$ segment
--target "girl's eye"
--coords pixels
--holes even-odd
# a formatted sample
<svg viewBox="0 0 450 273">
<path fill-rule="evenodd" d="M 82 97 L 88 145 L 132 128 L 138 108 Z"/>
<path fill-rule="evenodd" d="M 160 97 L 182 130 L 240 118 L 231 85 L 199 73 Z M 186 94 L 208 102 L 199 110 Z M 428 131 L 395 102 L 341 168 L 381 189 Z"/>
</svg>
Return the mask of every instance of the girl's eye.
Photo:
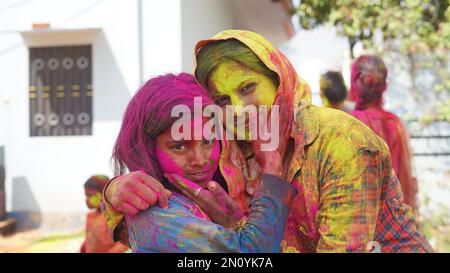
<svg viewBox="0 0 450 273">
<path fill-rule="evenodd" d="M 174 149 L 177 151 L 181 151 L 185 149 L 186 148 L 185 145 L 180 143 L 181 144 L 175 144 L 177 145 L 173 146 L 173 150 Z"/>
<path fill-rule="evenodd" d="M 215 101 L 214 101 L 216 105 L 221 106 L 229 104 L 231 104 L 230 101 L 229 97 L 227 96 L 221 96 L 217 98 L 216 97 Z"/>
<path fill-rule="evenodd" d="M 203 144 L 208 145 L 210 145 L 214 143 L 214 140 L 203 140 Z"/>
<path fill-rule="evenodd" d="M 257 85 L 257 83 L 252 82 L 247 84 L 243 87 L 242 87 L 240 91 L 241 95 L 245 95 L 250 93 L 254 91 L 256 89 Z"/>
</svg>

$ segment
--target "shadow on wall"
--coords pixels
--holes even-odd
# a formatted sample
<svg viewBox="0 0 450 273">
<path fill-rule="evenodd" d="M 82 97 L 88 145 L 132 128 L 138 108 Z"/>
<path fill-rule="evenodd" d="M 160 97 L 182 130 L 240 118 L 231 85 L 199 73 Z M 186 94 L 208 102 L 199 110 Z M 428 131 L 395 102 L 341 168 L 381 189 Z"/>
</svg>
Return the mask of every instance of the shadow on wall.
<svg viewBox="0 0 450 273">
<path fill-rule="evenodd" d="M 126 84 L 107 39 L 103 31 L 101 31 L 93 43 L 94 72 L 93 70 L 94 88 L 93 104 L 94 108 L 94 121 L 115 121 L 122 120 L 123 114 L 131 97 Z"/>
<path fill-rule="evenodd" d="M 39 205 L 33 193 L 28 181 L 26 177 L 12 177 L 12 208 L 9 214 L 17 220 L 17 230 L 26 230 L 38 228 L 41 226 L 42 219 L 41 210 Z"/>
</svg>

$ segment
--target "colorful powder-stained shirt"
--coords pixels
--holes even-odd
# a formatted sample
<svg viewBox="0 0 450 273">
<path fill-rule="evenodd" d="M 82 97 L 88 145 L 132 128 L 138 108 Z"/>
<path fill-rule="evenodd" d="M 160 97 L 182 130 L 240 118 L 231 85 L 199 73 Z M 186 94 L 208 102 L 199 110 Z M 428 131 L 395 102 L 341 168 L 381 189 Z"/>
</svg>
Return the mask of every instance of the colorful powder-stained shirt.
<svg viewBox="0 0 450 273">
<path fill-rule="evenodd" d="M 309 106 L 297 114 L 298 123 L 305 129 L 303 136 L 308 144 L 304 148 L 304 156 L 295 157 L 291 165 L 295 173 L 291 181 L 298 191 L 298 195 L 294 198 L 285 233 L 284 252 L 369 252 L 374 244 L 380 246 L 382 252 L 433 252 L 431 246 L 418 229 L 411 208 L 403 202 L 402 192 L 397 178 L 392 170 L 390 154 L 386 143 L 358 120 L 341 111 L 313 106 Z"/>
<path fill-rule="evenodd" d="M 369 127 L 379 136 L 384 139 L 388 146 L 391 154 L 393 168 L 400 182 L 405 202 L 415 210 L 418 210 L 417 197 L 418 190 L 417 181 L 413 175 L 411 163 L 412 159 L 412 155 L 409 143 L 409 136 L 400 119 L 392 113 L 386 111 L 380 107 L 374 107 L 362 110 L 355 110 L 350 113 Z"/>
<path fill-rule="evenodd" d="M 165 209 L 157 207 L 152 207 L 145 211 L 133 216 L 127 215 L 126 219 L 129 235 L 130 244 L 133 252 L 176 252 L 180 253 L 237 252 L 280 252 L 280 245 L 288 212 L 288 205 L 296 192 L 290 184 L 275 176 L 265 175 L 261 185 L 252 202 L 246 224 L 238 228 L 226 228 L 211 221 L 207 215 L 203 213 L 195 203 L 180 193 L 174 193 L 169 200 L 169 208 Z"/>
</svg>

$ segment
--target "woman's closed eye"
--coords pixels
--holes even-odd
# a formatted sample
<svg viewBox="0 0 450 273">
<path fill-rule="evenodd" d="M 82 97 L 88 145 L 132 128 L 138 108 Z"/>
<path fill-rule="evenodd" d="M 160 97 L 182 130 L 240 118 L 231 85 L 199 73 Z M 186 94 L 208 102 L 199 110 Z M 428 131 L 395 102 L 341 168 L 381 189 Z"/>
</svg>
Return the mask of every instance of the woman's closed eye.
<svg viewBox="0 0 450 273">
<path fill-rule="evenodd" d="M 243 86 L 239 91 L 240 94 L 242 95 L 246 95 L 252 93 L 254 90 L 255 92 L 256 86 L 257 88 L 257 83 L 253 82 L 249 83 L 248 83 Z"/>
</svg>

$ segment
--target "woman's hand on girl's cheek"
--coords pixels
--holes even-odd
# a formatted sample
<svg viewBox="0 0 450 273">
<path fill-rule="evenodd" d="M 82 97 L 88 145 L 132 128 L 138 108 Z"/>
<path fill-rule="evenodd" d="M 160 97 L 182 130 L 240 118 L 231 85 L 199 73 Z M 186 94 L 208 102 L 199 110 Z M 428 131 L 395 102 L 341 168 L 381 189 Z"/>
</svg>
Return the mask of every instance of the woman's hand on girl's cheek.
<svg viewBox="0 0 450 273">
<path fill-rule="evenodd" d="M 214 181 L 210 181 L 207 185 L 209 192 L 211 192 L 215 200 L 219 205 L 222 209 L 218 214 L 214 216 L 213 220 L 218 223 L 226 227 L 232 227 L 245 215 L 239 204 L 232 199 L 228 194 L 218 183 Z"/>
<path fill-rule="evenodd" d="M 233 227 L 244 215 L 244 213 L 240 206 L 233 200 L 217 182 L 213 181 L 208 182 L 207 189 L 205 189 L 193 182 L 176 174 L 165 174 L 165 176 L 171 184 L 186 196 L 193 201 L 216 223 L 226 227 Z"/>
<path fill-rule="evenodd" d="M 105 192 L 106 201 L 112 205 L 116 210 L 133 215 L 139 212 L 157 204 L 163 208 L 168 208 L 168 199 L 172 193 L 168 190 L 157 180 L 143 171 L 135 171 L 118 177 L 117 177 L 110 183 Z"/>
<path fill-rule="evenodd" d="M 262 168 L 262 173 L 270 174 L 281 177 L 283 173 L 283 158 L 286 152 L 287 144 L 289 139 L 291 127 L 290 116 L 293 111 L 289 111 L 287 101 L 285 97 L 280 97 L 277 104 L 279 113 L 278 114 L 278 120 L 272 120 L 272 114 L 267 115 L 267 124 L 259 126 L 267 126 L 272 133 L 272 124 L 278 126 L 278 135 L 274 136 L 273 133 L 270 138 L 277 137 L 278 139 L 278 145 L 275 150 L 265 151 L 260 147 L 264 144 L 270 143 L 274 139 L 270 139 L 265 141 L 261 140 L 259 134 L 257 139 L 252 141 L 252 148 L 255 155 Z M 272 111 L 275 111 L 276 107 L 272 106 Z"/>
<path fill-rule="evenodd" d="M 258 162 L 261 166 L 261 172 L 264 174 L 271 174 L 276 176 L 281 177 L 283 172 L 282 161 L 282 157 L 278 149 L 271 151 L 264 151 L 261 147 L 266 141 L 262 141 L 259 137 L 258 139 L 251 141 L 252 147 L 253 152 Z"/>
</svg>

